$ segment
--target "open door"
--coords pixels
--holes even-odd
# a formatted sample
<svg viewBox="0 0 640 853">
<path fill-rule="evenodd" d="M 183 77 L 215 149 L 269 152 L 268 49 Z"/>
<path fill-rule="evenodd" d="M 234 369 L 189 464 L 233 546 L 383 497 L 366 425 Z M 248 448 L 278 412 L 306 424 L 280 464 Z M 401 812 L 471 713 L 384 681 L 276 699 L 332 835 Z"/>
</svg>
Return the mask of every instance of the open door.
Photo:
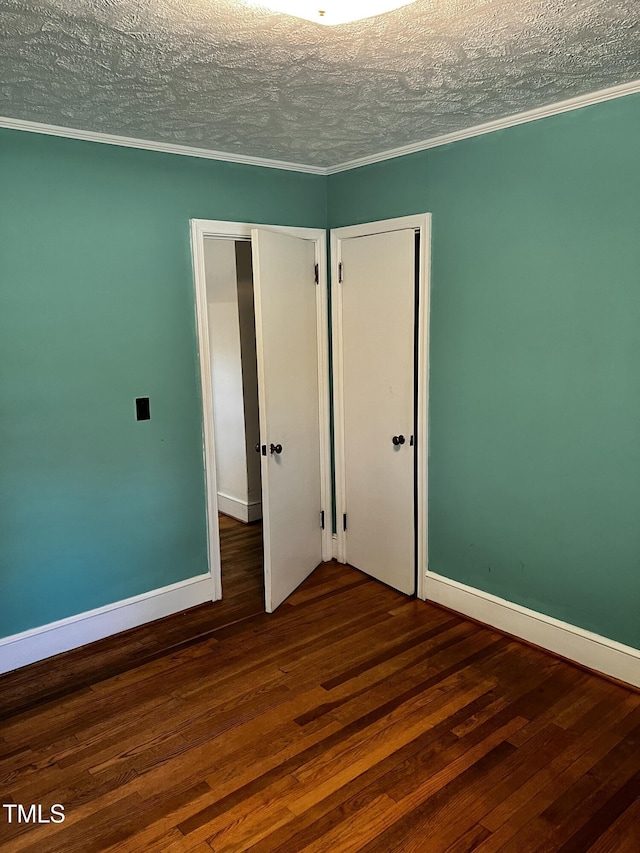
<svg viewBox="0 0 640 853">
<path fill-rule="evenodd" d="M 322 560 L 322 540 L 321 439 L 319 401 L 318 315 L 315 276 L 315 241 L 255 227 L 251 232 L 253 259 L 260 425 L 265 583 L 265 604 L 267 612 L 273 612 Z"/>
<path fill-rule="evenodd" d="M 415 592 L 414 525 L 414 302 L 415 237 L 413 230 L 405 230 L 346 239 L 341 242 L 342 282 L 342 336 L 345 498 L 347 556 L 350 564 L 407 594 Z"/>
<path fill-rule="evenodd" d="M 428 216 L 419 215 L 332 230 L 332 271 L 336 458 L 337 558 L 406 594 L 421 593 L 420 579 L 426 568 L 427 327 L 427 285 Z"/>
</svg>

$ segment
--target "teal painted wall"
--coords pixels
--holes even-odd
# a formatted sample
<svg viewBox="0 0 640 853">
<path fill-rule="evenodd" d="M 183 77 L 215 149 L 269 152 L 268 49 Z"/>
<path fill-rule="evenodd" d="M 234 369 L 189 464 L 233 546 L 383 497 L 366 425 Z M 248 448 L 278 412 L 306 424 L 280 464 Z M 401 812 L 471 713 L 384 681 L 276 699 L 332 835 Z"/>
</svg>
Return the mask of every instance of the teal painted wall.
<svg viewBox="0 0 640 853">
<path fill-rule="evenodd" d="M 640 146 L 640 95 L 635 95 L 402 158 L 329 177 L 330 227 L 424 211 L 433 212 L 429 483 L 429 549 L 431 570 L 640 649 Z"/>
<path fill-rule="evenodd" d="M 447 146 L 324 178 L 0 130 L 0 636 L 5 636 L 202 573 L 206 568 L 201 429 L 188 224 L 192 217 L 332 227 L 428 210 L 433 212 L 430 422 L 430 566 L 434 571 L 640 648 L 640 163 L 640 95 L 628 97 Z M 152 421 L 134 421 L 133 398 L 151 396 Z"/>
<path fill-rule="evenodd" d="M 0 130 L 0 636 L 6 636 L 206 572 L 205 506 L 201 448 L 201 406 L 197 368 L 189 221 L 192 217 L 325 227 L 326 219 L 326 178 L 314 176 Z M 152 420 L 138 423 L 134 418 L 134 397 L 150 395 Z"/>
</svg>

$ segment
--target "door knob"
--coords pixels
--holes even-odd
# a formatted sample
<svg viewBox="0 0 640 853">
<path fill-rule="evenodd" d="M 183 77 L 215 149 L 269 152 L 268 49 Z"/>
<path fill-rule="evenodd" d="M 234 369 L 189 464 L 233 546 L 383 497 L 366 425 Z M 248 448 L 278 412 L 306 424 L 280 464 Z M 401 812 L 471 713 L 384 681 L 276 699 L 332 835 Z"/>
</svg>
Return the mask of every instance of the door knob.
<svg viewBox="0 0 640 853">
<path fill-rule="evenodd" d="M 255 451 L 256 453 L 260 453 L 260 444 L 258 441 L 255 446 Z"/>
<path fill-rule="evenodd" d="M 280 454 L 282 451 L 282 445 L 280 444 L 275 445 L 271 442 L 270 449 L 271 454 Z"/>
<path fill-rule="evenodd" d="M 404 435 L 399 435 L 397 436 L 393 436 L 392 441 L 395 446 L 402 445 L 405 443 L 405 439 Z"/>
</svg>

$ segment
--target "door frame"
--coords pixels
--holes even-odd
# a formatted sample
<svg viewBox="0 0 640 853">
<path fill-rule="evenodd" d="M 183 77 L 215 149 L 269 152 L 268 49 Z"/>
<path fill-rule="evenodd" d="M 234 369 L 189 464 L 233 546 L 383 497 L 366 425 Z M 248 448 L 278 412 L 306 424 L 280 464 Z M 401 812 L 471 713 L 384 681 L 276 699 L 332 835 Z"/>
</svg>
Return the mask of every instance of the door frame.
<svg viewBox="0 0 640 853">
<path fill-rule="evenodd" d="M 429 362 L 429 318 L 431 239 L 431 213 L 419 214 L 332 229 L 330 233 L 333 352 L 334 428 L 337 533 L 335 540 L 334 556 L 340 562 L 347 562 L 346 534 L 339 522 L 345 512 L 346 496 L 345 461 L 344 453 L 345 435 L 344 430 L 343 333 L 341 287 L 338 274 L 341 261 L 341 240 L 401 230 L 412 229 L 420 234 L 420 254 L 418 266 L 418 330 L 416 422 L 416 481 L 415 485 L 417 528 L 417 571 L 416 596 L 425 600 L 426 573 L 428 569 L 428 404 Z"/>
<path fill-rule="evenodd" d="M 296 227 L 217 220 L 191 219 L 190 227 L 194 285 L 196 330 L 202 401 L 203 460 L 205 479 L 208 563 L 214 586 L 214 600 L 222 599 L 222 586 L 215 459 L 215 439 L 206 289 L 204 240 L 210 238 L 251 241 L 251 229 L 257 228 L 284 233 L 294 237 L 313 240 L 315 244 L 315 261 L 318 266 L 318 282 L 315 286 L 311 278 L 310 286 L 316 287 L 320 437 L 320 453 L 321 503 L 325 513 L 325 524 L 322 533 L 322 560 L 330 560 L 332 555 L 331 506 L 329 407 L 329 359 L 326 233 L 324 229 Z"/>
</svg>

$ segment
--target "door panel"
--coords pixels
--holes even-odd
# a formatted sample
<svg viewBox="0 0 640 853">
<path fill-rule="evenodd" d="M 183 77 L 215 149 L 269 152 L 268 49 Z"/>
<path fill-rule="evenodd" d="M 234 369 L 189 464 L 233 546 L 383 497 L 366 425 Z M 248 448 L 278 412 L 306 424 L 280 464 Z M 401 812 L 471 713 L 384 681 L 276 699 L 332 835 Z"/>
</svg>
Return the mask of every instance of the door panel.
<svg viewBox="0 0 640 853">
<path fill-rule="evenodd" d="M 271 613 L 322 561 L 319 395 L 318 390 L 318 352 L 316 294 L 314 279 L 315 241 L 260 229 L 252 229 L 252 240 L 261 444 L 267 455 L 262 455 L 263 520 L 266 610 Z M 281 452 L 271 452 L 271 445 L 282 447 Z"/>
<path fill-rule="evenodd" d="M 402 230 L 340 240 L 343 281 L 340 285 L 342 324 L 342 402 L 344 433 L 344 466 L 347 562 L 404 593 L 411 594 L 415 591 L 414 471 L 414 326 L 415 304 L 415 234 L 413 229 Z M 393 436 L 404 437 L 404 444 L 393 444 Z"/>
</svg>

